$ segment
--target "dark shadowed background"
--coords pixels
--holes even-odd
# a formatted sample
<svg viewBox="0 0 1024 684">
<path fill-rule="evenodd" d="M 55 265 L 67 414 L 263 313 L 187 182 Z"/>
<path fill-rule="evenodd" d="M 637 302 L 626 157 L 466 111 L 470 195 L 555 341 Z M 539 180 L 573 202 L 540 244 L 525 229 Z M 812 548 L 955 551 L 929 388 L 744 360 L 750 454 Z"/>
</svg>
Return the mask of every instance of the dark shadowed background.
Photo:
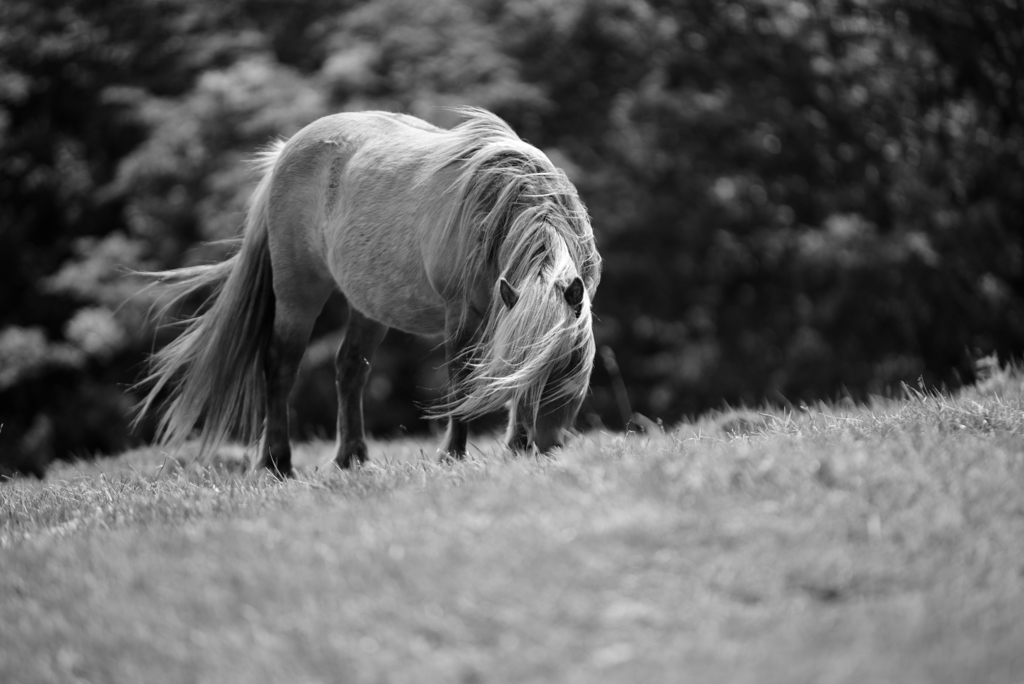
<svg viewBox="0 0 1024 684">
<path fill-rule="evenodd" d="M 456 122 L 444 106 L 470 104 L 492 109 L 569 173 L 589 207 L 606 268 L 595 306 L 599 356 L 581 425 L 621 429 L 634 413 L 667 423 L 728 404 L 789 403 L 887 393 L 904 381 L 952 387 L 973 379 L 972 360 L 993 352 L 1017 356 L 1024 345 L 1024 7 L 1020 0 L 515 0 L 66 0 L 2 0 L 0 21 L 0 460 L 29 471 L 52 459 L 113 452 L 148 438 L 153 426 L 130 432 L 131 390 L 146 354 L 170 338 L 146 320 L 151 299 L 127 270 L 171 268 L 221 258 L 225 249 L 206 243 L 235 235 L 254 180 L 245 162 L 273 136 L 288 136 L 324 113 L 371 108 L 407 112 L 446 126 Z M 367 426 L 378 435 L 426 431 L 415 403 L 429 401 L 444 378 L 440 356 L 430 343 L 392 332 L 378 354 L 367 392 Z M 318 326 L 295 397 L 297 437 L 334 434 L 333 358 L 344 316 L 328 309 Z"/>
</svg>

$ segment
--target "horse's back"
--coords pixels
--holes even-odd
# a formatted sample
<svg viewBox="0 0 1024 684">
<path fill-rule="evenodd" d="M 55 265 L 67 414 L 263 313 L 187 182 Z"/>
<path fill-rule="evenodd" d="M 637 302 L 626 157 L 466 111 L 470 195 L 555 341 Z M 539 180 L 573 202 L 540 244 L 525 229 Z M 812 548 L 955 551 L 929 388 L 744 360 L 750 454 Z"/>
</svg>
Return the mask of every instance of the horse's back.
<svg viewBox="0 0 1024 684">
<path fill-rule="evenodd" d="M 417 136 L 424 133 L 443 134 L 445 130 L 416 117 L 406 114 L 382 111 L 362 111 L 358 112 L 341 112 L 325 116 L 312 122 L 299 131 L 288 141 L 289 145 L 315 146 L 324 145 L 364 144 L 396 137 Z"/>
<path fill-rule="evenodd" d="M 437 224 L 441 219 L 445 179 L 430 171 L 438 146 L 446 131 L 409 115 L 380 112 L 355 112 L 330 115 L 308 125 L 286 143 L 274 171 L 274 197 L 279 199 L 271 216 L 273 256 L 290 269 L 312 268 L 330 276 L 352 305 L 369 317 L 387 325 L 420 334 L 437 334 L 443 331 L 445 300 L 424 261 L 424 248 L 438 239 Z"/>
</svg>

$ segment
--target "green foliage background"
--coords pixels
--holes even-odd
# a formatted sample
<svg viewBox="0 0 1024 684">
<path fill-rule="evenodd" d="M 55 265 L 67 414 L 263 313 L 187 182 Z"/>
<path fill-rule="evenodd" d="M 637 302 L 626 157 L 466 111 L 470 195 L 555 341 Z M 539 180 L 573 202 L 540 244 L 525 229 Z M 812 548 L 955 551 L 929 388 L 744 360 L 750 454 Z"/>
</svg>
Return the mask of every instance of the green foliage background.
<svg viewBox="0 0 1024 684">
<path fill-rule="evenodd" d="M 669 422 L 727 403 L 790 402 L 883 392 L 903 380 L 952 385 L 972 379 L 970 360 L 982 354 L 1019 355 L 1024 339 L 1024 7 L 1019 0 L 514 0 L 222 0 L 2 0 L 0 12 L 0 458 L 29 470 L 54 457 L 116 451 L 149 435 L 129 432 L 130 390 L 145 354 L 169 338 L 146 321 L 151 299 L 129 269 L 171 268 L 222 257 L 223 248 L 208 243 L 236 234 L 253 180 L 244 161 L 272 137 L 290 135 L 317 117 L 335 111 L 374 108 L 405 111 L 446 126 L 455 122 L 445 105 L 470 104 L 493 109 L 568 171 L 588 204 L 607 267 L 595 308 L 601 354 L 583 422 L 619 429 L 629 413 L 609 369 L 617 359 L 631 410 Z M 424 430 L 416 408 L 443 379 L 433 345 L 392 333 L 378 356 L 366 403 L 370 428 L 381 433 Z M 330 361 L 343 318 L 330 309 L 319 324 L 295 398 L 300 433 L 331 434 L 334 409 Z"/>
</svg>

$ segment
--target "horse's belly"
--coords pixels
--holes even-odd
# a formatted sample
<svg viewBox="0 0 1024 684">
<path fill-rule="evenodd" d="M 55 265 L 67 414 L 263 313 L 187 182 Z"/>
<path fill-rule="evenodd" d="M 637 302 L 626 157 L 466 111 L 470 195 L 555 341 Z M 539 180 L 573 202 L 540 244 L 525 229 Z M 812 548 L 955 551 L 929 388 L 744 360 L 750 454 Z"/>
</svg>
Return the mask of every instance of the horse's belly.
<svg viewBox="0 0 1024 684">
<path fill-rule="evenodd" d="M 444 333 L 445 303 L 429 282 L 417 251 L 404 248 L 396 249 L 385 241 L 357 234 L 350 234 L 338 242 L 331 262 L 335 279 L 348 301 L 366 316 L 393 328 L 420 335 L 430 336 Z"/>
<path fill-rule="evenodd" d="M 377 287 L 362 291 L 356 296 L 348 295 L 349 300 L 365 315 L 390 327 L 411 333 L 426 336 L 433 336 L 443 334 L 445 321 L 445 306 L 436 299 L 423 297 L 421 289 L 406 287 Z"/>
</svg>

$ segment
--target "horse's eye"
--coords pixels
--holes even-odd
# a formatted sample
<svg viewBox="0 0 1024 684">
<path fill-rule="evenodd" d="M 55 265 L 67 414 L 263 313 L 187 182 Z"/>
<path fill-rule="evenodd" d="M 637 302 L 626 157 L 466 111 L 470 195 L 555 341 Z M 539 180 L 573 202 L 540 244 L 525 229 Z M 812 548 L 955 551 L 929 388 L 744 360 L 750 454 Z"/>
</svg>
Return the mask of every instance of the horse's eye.
<svg viewBox="0 0 1024 684">
<path fill-rule="evenodd" d="M 564 294 L 566 301 L 573 310 L 577 318 L 581 315 L 584 287 L 581 278 L 577 277 L 566 287 Z"/>
</svg>

